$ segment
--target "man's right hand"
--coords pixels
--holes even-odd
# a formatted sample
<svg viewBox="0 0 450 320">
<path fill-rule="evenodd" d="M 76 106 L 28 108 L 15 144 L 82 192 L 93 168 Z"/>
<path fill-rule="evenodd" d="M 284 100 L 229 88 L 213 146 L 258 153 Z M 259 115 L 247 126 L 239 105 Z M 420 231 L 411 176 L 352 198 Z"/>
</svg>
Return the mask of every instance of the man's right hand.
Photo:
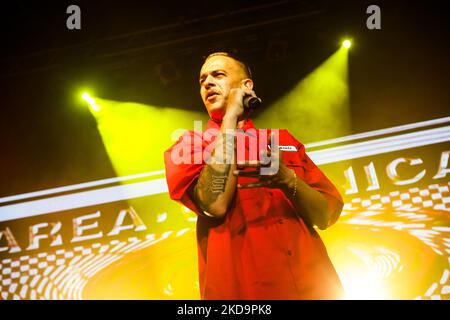
<svg viewBox="0 0 450 320">
<path fill-rule="evenodd" d="M 230 89 L 230 92 L 228 98 L 226 109 L 225 117 L 233 118 L 237 120 L 244 113 L 245 109 L 243 101 L 245 96 L 249 95 L 252 96 L 256 96 L 255 92 L 251 89 L 242 84 L 242 88 L 234 88 Z"/>
</svg>

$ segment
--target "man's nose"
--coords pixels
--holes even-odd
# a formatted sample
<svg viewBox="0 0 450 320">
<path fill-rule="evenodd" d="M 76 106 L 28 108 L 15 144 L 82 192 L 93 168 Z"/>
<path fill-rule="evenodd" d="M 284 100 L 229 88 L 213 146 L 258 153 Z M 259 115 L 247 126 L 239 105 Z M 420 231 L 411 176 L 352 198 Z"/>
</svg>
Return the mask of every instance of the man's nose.
<svg viewBox="0 0 450 320">
<path fill-rule="evenodd" d="M 206 89 L 208 89 L 213 86 L 215 85 L 214 80 L 214 78 L 210 75 L 208 75 L 205 79 L 203 83 L 203 85 L 204 85 Z"/>
</svg>

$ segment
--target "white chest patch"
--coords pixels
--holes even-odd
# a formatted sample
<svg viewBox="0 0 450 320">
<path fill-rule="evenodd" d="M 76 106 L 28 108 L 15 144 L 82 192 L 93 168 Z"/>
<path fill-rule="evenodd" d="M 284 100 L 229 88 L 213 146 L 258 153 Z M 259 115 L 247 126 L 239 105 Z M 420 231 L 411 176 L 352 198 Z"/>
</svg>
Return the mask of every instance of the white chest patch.
<svg viewBox="0 0 450 320">
<path fill-rule="evenodd" d="M 279 145 L 279 150 L 284 151 L 289 151 L 293 152 L 297 151 L 297 148 L 295 146 L 289 145 Z M 271 148 L 269 144 L 268 146 L 269 150 Z"/>
<path fill-rule="evenodd" d="M 284 146 L 280 145 L 279 148 L 279 150 L 284 151 L 297 151 L 297 148 L 294 146 L 290 145 L 286 145 Z"/>
</svg>

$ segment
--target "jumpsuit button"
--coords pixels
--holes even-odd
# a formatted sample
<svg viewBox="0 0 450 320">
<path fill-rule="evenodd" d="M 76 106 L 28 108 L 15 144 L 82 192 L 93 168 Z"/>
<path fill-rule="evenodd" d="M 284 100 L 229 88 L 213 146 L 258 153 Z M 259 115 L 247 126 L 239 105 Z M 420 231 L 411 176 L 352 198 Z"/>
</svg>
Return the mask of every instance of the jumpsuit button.
<svg viewBox="0 0 450 320">
<path fill-rule="evenodd" d="M 291 250 L 287 250 L 287 254 L 288 256 L 292 256 L 292 254 Z"/>
<path fill-rule="evenodd" d="M 278 222 L 279 224 L 283 224 L 283 219 L 279 219 Z"/>
</svg>

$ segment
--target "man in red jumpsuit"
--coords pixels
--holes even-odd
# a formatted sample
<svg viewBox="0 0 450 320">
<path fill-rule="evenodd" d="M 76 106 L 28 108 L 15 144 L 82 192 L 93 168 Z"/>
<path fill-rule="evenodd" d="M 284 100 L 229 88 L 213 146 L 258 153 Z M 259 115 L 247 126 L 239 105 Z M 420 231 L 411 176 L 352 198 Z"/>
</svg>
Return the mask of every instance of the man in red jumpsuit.
<svg viewBox="0 0 450 320">
<path fill-rule="evenodd" d="M 324 245 L 313 226 L 324 229 L 336 222 L 342 210 L 343 202 L 338 190 L 305 153 L 305 147 L 286 130 L 258 130 L 254 126 L 243 103 L 245 97 L 255 96 L 250 71 L 244 63 L 226 53 L 216 53 L 207 57 L 200 71 L 200 93 L 210 117 L 205 132 L 191 131 L 184 133 L 177 142 L 165 152 L 166 177 L 171 198 L 185 205 L 198 215 L 197 227 L 200 291 L 202 299 L 340 299 L 343 293 L 339 278 L 329 258 Z M 274 170 L 263 174 L 263 168 L 269 167 L 263 152 L 270 158 L 270 165 L 277 163 Z M 260 146 L 256 152 L 252 149 L 255 145 Z"/>
</svg>

